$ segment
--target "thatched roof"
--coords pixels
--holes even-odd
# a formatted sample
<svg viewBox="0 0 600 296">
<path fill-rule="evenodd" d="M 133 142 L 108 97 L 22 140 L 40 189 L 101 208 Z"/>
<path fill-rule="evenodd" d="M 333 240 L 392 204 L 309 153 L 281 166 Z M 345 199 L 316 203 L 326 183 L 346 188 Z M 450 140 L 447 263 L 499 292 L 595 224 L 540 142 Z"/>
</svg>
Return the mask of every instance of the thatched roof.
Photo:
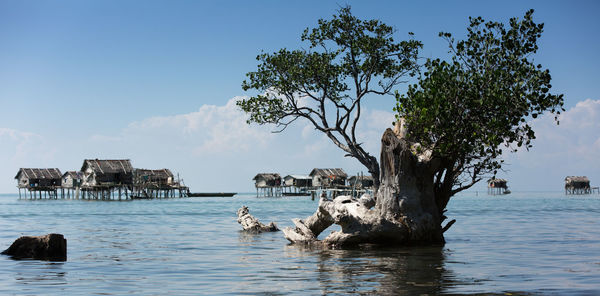
<svg viewBox="0 0 600 296">
<path fill-rule="evenodd" d="M 568 183 L 576 183 L 574 182 L 581 183 L 589 183 L 590 181 L 587 176 L 568 176 L 565 178 L 565 182 Z"/>
<path fill-rule="evenodd" d="M 139 177 L 140 176 L 153 176 L 151 177 L 156 178 L 165 179 L 172 178 L 174 177 L 173 173 L 168 169 L 164 168 L 162 169 L 155 170 L 145 169 L 135 169 L 134 174 Z"/>
<path fill-rule="evenodd" d="M 256 175 L 252 180 L 256 180 L 261 179 L 268 181 L 274 180 L 281 179 L 280 175 L 277 173 L 260 173 Z"/>
<path fill-rule="evenodd" d="M 507 183 L 507 180 L 505 179 L 489 179 L 488 182 L 488 184 L 494 183 L 496 184 Z"/>
<path fill-rule="evenodd" d="M 88 166 L 97 174 L 115 174 L 120 173 L 129 174 L 133 172 L 133 168 L 129 159 L 119 160 L 109 160 L 89 159 L 85 159 L 82 166 L 81 171 L 85 171 Z"/>
<path fill-rule="evenodd" d="M 81 179 L 81 177 L 80 172 L 74 171 L 66 171 L 62 176 L 62 178 L 64 178 L 68 176 L 72 177 L 74 179 Z"/>
<path fill-rule="evenodd" d="M 58 168 L 20 168 L 14 179 L 19 179 L 22 173 L 28 179 L 61 179 L 62 174 Z"/>
<path fill-rule="evenodd" d="M 373 177 L 370 175 L 364 175 L 362 176 L 353 176 L 348 179 L 350 181 L 357 180 L 364 181 L 362 180 L 369 181 L 373 181 Z"/>
<path fill-rule="evenodd" d="M 325 169 L 314 168 L 309 175 L 312 176 L 317 176 L 336 177 L 347 178 L 348 175 L 345 173 L 343 169 L 339 168 L 323 168 Z"/>
<path fill-rule="evenodd" d="M 286 180 L 290 179 L 303 180 L 309 180 L 313 179 L 309 176 L 305 175 L 288 175 L 283 178 Z"/>
</svg>

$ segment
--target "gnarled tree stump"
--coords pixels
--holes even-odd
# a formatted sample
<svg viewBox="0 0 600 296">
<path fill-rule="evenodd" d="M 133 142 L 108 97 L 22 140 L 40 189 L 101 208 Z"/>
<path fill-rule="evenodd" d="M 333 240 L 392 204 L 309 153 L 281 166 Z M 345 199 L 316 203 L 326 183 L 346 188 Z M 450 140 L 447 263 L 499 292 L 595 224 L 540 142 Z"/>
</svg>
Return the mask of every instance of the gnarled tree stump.
<svg viewBox="0 0 600 296">
<path fill-rule="evenodd" d="M 249 214 L 249 210 L 246 206 L 242 206 L 237 212 L 238 217 L 237 221 L 241 224 L 244 231 L 252 232 L 256 233 L 280 231 L 279 230 L 275 223 L 271 222 L 267 225 L 263 224 L 256 218 Z"/>
<path fill-rule="evenodd" d="M 316 212 L 304 220 L 294 219 L 295 228 L 287 228 L 283 230 L 285 237 L 292 243 L 324 244 L 332 247 L 354 245 L 366 243 L 387 245 L 444 244 L 442 221 L 434 199 L 433 177 L 436 161 L 431 159 L 431 152 L 415 149 L 416 145 L 407 141 L 401 134 L 388 129 L 383 133 L 380 163 L 380 186 L 376 190 L 374 207 L 371 199 L 366 196 L 356 199 L 346 196 L 328 200 L 322 197 Z M 341 230 L 333 232 L 321 241 L 317 240 L 318 235 L 333 224 L 341 225 Z"/>
</svg>

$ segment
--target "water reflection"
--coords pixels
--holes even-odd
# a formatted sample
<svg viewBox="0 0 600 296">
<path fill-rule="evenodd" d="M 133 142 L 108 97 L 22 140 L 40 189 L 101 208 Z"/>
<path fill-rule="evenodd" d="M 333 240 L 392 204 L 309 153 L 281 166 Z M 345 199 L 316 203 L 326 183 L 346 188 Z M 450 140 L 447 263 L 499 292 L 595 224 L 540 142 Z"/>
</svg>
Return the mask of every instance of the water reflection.
<svg viewBox="0 0 600 296">
<path fill-rule="evenodd" d="M 317 260 L 316 269 L 318 280 L 323 294 L 370 293 L 381 295 L 404 295 L 437 294 L 448 292 L 448 289 L 457 284 L 456 276 L 444 265 L 448 251 L 440 247 L 406 247 L 398 249 L 365 248 L 349 250 L 325 250 L 289 245 L 286 249 L 286 255 L 299 257 L 316 256 Z"/>
<path fill-rule="evenodd" d="M 16 272 L 15 277 L 16 282 L 21 284 L 28 285 L 34 284 L 35 285 L 64 285 L 68 283 L 66 278 L 67 272 L 63 270 L 65 262 L 50 262 L 35 260 L 20 260 L 15 268 Z"/>
</svg>

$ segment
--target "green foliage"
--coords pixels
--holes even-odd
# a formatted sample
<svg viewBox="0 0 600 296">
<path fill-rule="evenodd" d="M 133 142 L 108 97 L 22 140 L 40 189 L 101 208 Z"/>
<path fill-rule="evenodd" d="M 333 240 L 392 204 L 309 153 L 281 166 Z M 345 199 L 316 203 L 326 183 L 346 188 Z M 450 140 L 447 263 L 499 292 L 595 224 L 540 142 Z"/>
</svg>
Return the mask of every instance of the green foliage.
<svg viewBox="0 0 600 296">
<path fill-rule="evenodd" d="M 499 22 L 485 22 L 481 17 L 471 18 L 466 40 L 455 41 L 450 33 L 439 33 L 448 41 L 452 55 L 451 62 L 438 59 L 428 60 L 424 66 L 425 70 L 419 78 L 418 84 L 410 86 L 406 94 L 396 94 L 398 117 L 404 117 L 409 128 L 408 138 L 433 150 L 434 154 L 445 160 L 447 173 L 452 173 L 453 185 L 460 184 L 460 174 L 468 174 L 471 183 L 477 182 L 480 174 L 493 173 L 503 165 L 499 158 L 505 146 L 515 151 L 519 147 L 531 148 L 535 134 L 527 120 L 548 111 L 559 115 L 563 105 L 563 96 L 549 94 L 551 74 L 540 65 L 535 65 L 531 57 L 538 49 L 537 42 L 543 32 L 543 24 L 536 24 L 532 19 L 533 10 L 529 10 L 522 20 L 511 18 L 508 27 Z"/>
<path fill-rule="evenodd" d="M 417 70 L 417 53 L 422 44 L 414 40 L 395 42 L 392 36 L 394 29 L 376 20 L 363 21 L 352 15 L 349 7 L 344 7 L 330 20 L 319 20 L 316 28 L 304 30 L 300 40 L 307 43 L 307 49 L 288 50 L 282 49 L 273 53 L 262 53 L 256 57 L 259 62 L 257 71 L 247 73 L 247 79 L 241 84 L 244 90 L 254 89 L 264 93 L 238 102 L 238 106 L 250 115 L 249 121 L 260 124 L 271 123 L 285 125 L 287 121 L 300 117 L 312 119 L 313 123 L 318 124 L 317 129 L 328 129 L 325 125 L 340 126 L 347 126 L 352 117 L 350 113 L 359 108 L 361 98 L 368 93 L 383 94 L 391 93 L 392 87 L 400 83 L 399 78 L 407 74 L 414 75 Z M 325 122 L 329 119 L 324 114 L 327 107 L 337 108 L 338 116 L 333 124 Z M 299 98 L 307 98 L 314 103 L 312 108 L 299 102 Z M 376 82 L 378 87 L 372 87 Z"/>
</svg>

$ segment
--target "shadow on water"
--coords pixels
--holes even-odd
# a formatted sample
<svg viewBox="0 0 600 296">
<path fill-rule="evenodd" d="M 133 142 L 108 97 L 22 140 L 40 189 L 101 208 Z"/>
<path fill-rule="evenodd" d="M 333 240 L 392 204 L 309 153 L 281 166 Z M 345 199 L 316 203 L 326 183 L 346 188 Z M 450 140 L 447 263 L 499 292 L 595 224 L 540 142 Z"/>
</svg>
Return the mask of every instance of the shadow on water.
<svg viewBox="0 0 600 296">
<path fill-rule="evenodd" d="M 460 281 L 454 273 L 446 267 L 447 250 L 442 247 L 428 247 L 374 248 L 367 247 L 358 249 L 341 250 L 318 249 L 287 245 L 286 250 L 287 256 L 316 256 L 317 260 L 316 270 L 322 294 L 345 294 L 349 293 L 387 295 L 411 295 L 452 293 L 452 287 L 459 285 L 472 285 L 477 283 Z"/>
<path fill-rule="evenodd" d="M 37 285 L 41 286 L 58 285 L 64 285 L 68 283 L 66 278 L 67 272 L 63 268 L 65 263 L 61 262 L 53 262 L 34 260 L 19 260 L 17 263 L 15 277 L 16 282 L 25 285 Z"/>
</svg>

